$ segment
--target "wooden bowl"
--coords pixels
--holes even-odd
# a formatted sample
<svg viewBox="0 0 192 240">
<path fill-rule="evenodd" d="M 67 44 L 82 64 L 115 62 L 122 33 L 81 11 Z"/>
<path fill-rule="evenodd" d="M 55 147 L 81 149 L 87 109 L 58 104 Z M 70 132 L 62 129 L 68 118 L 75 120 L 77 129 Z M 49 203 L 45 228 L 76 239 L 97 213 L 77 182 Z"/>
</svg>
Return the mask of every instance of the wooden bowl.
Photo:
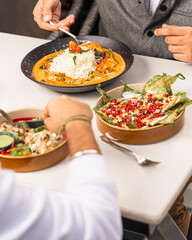
<svg viewBox="0 0 192 240">
<path fill-rule="evenodd" d="M 97 127 L 101 133 L 119 142 L 131 144 L 146 144 L 158 142 L 166 139 L 174 135 L 175 134 L 183 127 L 184 123 L 184 111 L 182 111 L 177 117 L 175 120 L 175 125 L 167 124 L 169 125 L 159 125 L 151 127 L 149 127 L 141 129 L 125 129 L 119 128 L 109 124 L 102 119 L 97 113 L 96 115 L 96 123 Z M 120 98 L 122 94 L 123 88 L 123 86 L 122 86 L 111 90 L 107 92 L 108 95 L 114 99 Z M 143 83 L 139 83 L 137 84 L 129 84 L 128 86 L 138 91 L 142 91 L 144 85 Z M 102 107 L 102 97 L 101 97 L 96 101 L 96 106 Z"/>
<path fill-rule="evenodd" d="M 43 154 L 41 154 L 26 156 L 15 157 L 11 156 L 0 155 L 0 160 L 2 167 L 2 168 L 11 169 L 17 172 L 27 172 L 41 170 L 49 167 L 63 160 L 68 154 L 68 150 L 67 141 L 64 141 L 64 142 L 55 148 L 55 149 Z M 43 109 L 41 108 L 26 108 L 24 109 L 20 109 L 8 112 L 12 119 L 30 117 L 42 117 L 43 113 Z M 2 116 L 0 116 L 0 123 L 4 122 L 5 118 Z"/>
</svg>

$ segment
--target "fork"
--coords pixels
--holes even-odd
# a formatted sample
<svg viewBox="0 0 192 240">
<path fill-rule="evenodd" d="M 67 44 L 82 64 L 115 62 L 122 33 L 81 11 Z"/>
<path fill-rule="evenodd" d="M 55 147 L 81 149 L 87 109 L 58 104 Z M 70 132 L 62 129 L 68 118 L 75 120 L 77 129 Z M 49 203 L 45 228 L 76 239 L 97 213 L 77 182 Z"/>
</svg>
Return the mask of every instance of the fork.
<svg viewBox="0 0 192 240">
<path fill-rule="evenodd" d="M 140 166 L 144 166 L 155 165 L 159 163 L 161 162 L 159 162 L 150 160 L 143 157 L 130 150 L 115 143 L 110 139 L 107 137 L 103 135 L 98 138 L 99 140 L 100 141 L 105 144 L 110 145 L 116 148 L 117 149 L 122 151 L 127 154 L 132 156 L 137 162 Z"/>
<path fill-rule="evenodd" d="M 67 31 L 60 27 L 59 26 L 59 30 L 72 37 L 77 43 L 78 45 L 79 42 L 74 34 L 71 33 Z M 42 17 L 42 14 L 41 16 L 40 14 L 39 19 L 41 22 L 45 22 Z M 50 26 L 51 25 L 56 25 L 51 21 L 49 21 Z"/>
</svg>

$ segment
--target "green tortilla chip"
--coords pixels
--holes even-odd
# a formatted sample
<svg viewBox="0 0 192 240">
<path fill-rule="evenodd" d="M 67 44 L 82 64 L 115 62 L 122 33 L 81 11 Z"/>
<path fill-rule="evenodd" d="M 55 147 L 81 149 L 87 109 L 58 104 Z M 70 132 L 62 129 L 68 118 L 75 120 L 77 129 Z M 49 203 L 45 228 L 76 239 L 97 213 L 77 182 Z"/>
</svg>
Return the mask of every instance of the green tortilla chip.
<svg viewBox="0 0 192 240">
<path fill-rule="evenodd" d="M 165 125 L 170 124 L 174 125 L 174 121 L 175 119 L 178 115 L 177 111 L 175 110 L 176 111 L 171 111 L 166 114 L 168 116 L 166 118 L 158 122 L 160 124 Z"/>
<path fill-rule="evenodd" d="M 98 106 L 96 106 L 92 109 L 96 112 L 100 110 L 100 107 Z"/>
<path fill-rule="evenodd" d="M 165 75 L 167 74 L 163 74 L 161 77 L 161 75 L 157 75 L 153 76 L 154 77 L 150 79 L 144 86 L 143 92 L 149 92 L 153 93 L 153 92 L 161 94 L 160 93 L 166 94 L 167 92 L 168 94 L 164 79 L 164 75 Z"/>
<path fill-rule="evenodd" d="M 167 93 L 171 95 L 172 95 L 171 85 L 175 82 L 177 78 L 179 78 L 183 80 L 186 78 L 180 73 L 176 74 L 178 75 L 171 76 L 164 73 L 162 74 L 164 75 L 157 75 L 153 76 L 153 78 L 148 81 L 144 86 L 144 91 L 147 92 L 154 92 L 160 94 L 160 93 L 167 94 Z"/>
<path fill-rule="evenodd" d="M 103 120 L 111 125 L 115 125 L 115 123 L 103 113 L 99 111 L 96 111 L 96 112 Z"/>
<path fill-rule="evenodd" d="M 127 85 L 124 81 L 121 80 L 120 82 L 123 83 L 124 86 L 123 91 L 122 93 L 127 92 L 129 92 L 137 94 L 141 94 L 142 93 L 133 89 L 128 86 Z"/>
<path fill-rule="evenodd" d="M 181 102 L 183 102 L 183 97 L 179 95 L 173 95 L 168 97 L 169 102 L 167 103 L 164 102 L 164 106 L 162 110 L 164 112 L 168 111 L 170 109 L 175 108 L 173 107 L 177 105 Z"/>
<path fill-rule="evenodd" d="M 100 88 L 100 84 L 97 84 L 96 88 L 98 92 L 102 95 L 102 100 L 104 105 L 105 104 L 110 101 L 112 101 L 111 97 L 108 95 L 107 94 L 107 93 Z"/>
<path fill-rule="evenodd" d="M 172 91 L 171 86 L 176 80 L 178 78 L 182 79 L 183 80 L 186 78 L 180 73 L 176 74 L 178 75 L 170 76 L 166 74 L 163 74 L 164 82 L 165 82 L 165 86 L 167 90 L 167 92 L 171 95 L 172 95 Z"/>
<path fill-rule="evenodd" d="M 177 92 L 177 93 L 173 95 L 178 96 L 186 97 L 186 92 Z"/>
<path fill-rule="evenodd" d="M 170 109 L 170 110 L 175 111 L 177 110 L 178 114 L 185 109 L 188 105 L 192 104 L 192 100 L 187 97 L 184 97 L 182 96 L 180 101 L 175 105 L 171 108 Z"/>
</svg>

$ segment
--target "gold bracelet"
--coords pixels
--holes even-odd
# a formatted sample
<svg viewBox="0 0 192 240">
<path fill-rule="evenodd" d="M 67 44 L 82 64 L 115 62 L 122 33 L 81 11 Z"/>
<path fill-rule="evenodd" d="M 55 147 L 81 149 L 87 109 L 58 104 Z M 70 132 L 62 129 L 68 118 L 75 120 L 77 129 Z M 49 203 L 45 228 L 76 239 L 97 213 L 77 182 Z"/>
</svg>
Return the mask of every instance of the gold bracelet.
<svg viewBox="0 0 192 240">
<path fill-rule="evenodd" d="M 83 115 L 74 115 L 70 117 L 64 121 L 64 122 L 58 131 L 58 132 L 60 135 L 62 131 L 63 134 L 65 132 L 65 128 L 67 124 L 68 123 L 74 120 L 81 120 L 86 121 L 90 123 L 91 123 L 91 118 L 87 117 L 89 116 Z"/>
</svg>

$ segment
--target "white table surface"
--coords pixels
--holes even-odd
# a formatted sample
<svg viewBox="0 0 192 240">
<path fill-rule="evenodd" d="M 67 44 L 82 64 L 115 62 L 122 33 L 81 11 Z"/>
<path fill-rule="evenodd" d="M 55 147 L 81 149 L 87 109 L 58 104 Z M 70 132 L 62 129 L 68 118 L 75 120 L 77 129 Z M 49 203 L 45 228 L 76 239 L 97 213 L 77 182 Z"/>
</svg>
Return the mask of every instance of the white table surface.
<svg viewBox="0 0 192 240">
<path fill-rule="evenodd" d="M 105 157 L 113 178 L 118 188 L 119 200 L 119 205 L 121 210 L 122 216 L 150 224 L 158 224 L 165 216 L 192 173 L 192 123 L 191 119 L 192 113 L 192 108 L 190 105 L 185 112 L 185 124 L 179 133 L 167 140 L 158 143 L 145 145 L 127 145 L 127 147 L 139 154 L 154 160 L 163 162 L 155 167 L 140 167 L 135 161 L 124 154 L 101 143 L 99 143 L 102 152 Z M 44 107 L 50 98 L 55 97 L 59 97 L 61 93 L 54 92 L 35 83 L 23 75 L 20 68 L 21 61 L 28 52 L 47 41 L 45 40 L 2 33 L 0 33 L 0 107 L 6 111 L 27 107 Z M 187 91 L 188 97 L 192 98 L 192 65 L 180 62 L 160 59 L 136 55 L 133 65 L 129 71 L 120 78 L 128 83 L 145 82 L 156 74 L 167 73 L 171 75 L 181 72 L 186 77 L 186 81 L 177 80 L 173 87 L 177 91 Z M 68 160 L 66 159 L 55 166 L 45 170 L 28 173 L 16 173 L 16 179 L 18 183 L 30 186 L 37 186 L 42 187 L 56 191 L 62 190 L 67 179 L 68 169 Z M 82 101 L 89 103 L 92 108 L 100 94 L 96 91 L 91 92 L 72 94 L 68 94 L 68 96 L 77 98 Z M 104 88 L 105 91 L 121 85 L 118 80 Z M 97 138 L 100 134 L 96 127 L 94 117 L 93 122 L 93 128 Z"/>
</svg>

